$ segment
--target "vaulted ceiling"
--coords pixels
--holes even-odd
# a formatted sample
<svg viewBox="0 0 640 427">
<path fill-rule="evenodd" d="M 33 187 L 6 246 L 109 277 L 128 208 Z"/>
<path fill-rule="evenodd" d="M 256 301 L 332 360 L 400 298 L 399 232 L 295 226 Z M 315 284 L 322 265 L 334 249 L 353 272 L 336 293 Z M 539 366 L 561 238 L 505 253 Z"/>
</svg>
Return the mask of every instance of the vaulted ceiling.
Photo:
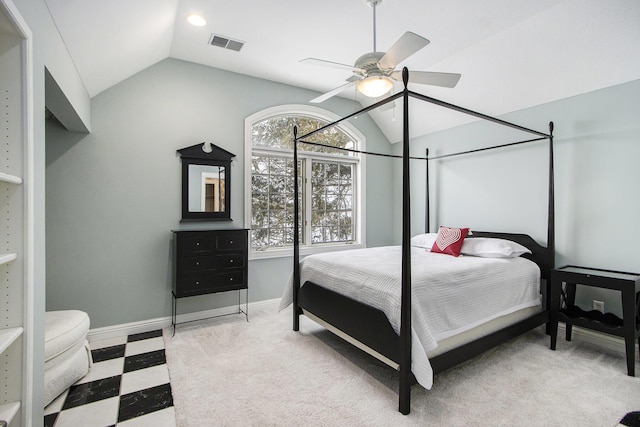
<svg viewBox="0 0 640 427">
<path fill-rule="evenodd" d="M 461 82 L 453 89 L 411 84 L 409 89 L 491 115 L 497 115 L 630 81 L 640 79 L 640 0 L 383 0 L 377 7 L 377 51 L 386 51 L 407 30 L 428 38 L 431 43 L 400 64 L 412 70 L 453 72 L 462 74 Z M 300 60 L 311 57 L 352 65 L 360 55 L 373 50 L 373 12 L 364 0 L 68 0 L 45 0 L 88 92 L 92 97 L 138 72 L 166 58 L 170 57 L 322 92 L 328 91 L 344 83 L 350 75 L 348 71 L 304 64 Z M 464 123 L 468 118 L 419 105 L 413 114 L 424 114 L 425 120 L 413 120 L 411 134 L 418 135 Z M 392 143 L 400 139 L 399 121 L 392 120 L 398 111 L 372 112 L 372 116 Z M 219 48 L 209 44 L 212 33 L 245 42 L 240 51 Z M 204 27 L 191 26 L 185 19 L 189 13 L 199 13 L 208 20 Z M 340 95 L 353 99 L 356 91 L 350 90 Z M 358 96 L 362 103 L 371 102 Z"/>
</svg>

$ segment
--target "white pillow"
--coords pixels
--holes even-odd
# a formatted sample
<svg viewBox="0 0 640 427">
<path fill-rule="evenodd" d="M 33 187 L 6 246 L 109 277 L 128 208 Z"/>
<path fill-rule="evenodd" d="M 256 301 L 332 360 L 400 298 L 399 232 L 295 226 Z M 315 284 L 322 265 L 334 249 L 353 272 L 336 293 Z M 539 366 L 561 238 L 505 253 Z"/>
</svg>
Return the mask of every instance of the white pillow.
<svg viewBox="0 0 640 427">
<path fill-rule="evenodd" d="M 411 245 L 417 247 L 424 248 L 430 251 L 433 245 L 437 238 L 438 233 L 427 233 L 423 234 L 419 234 L 411 238 Z"/>
<path fill-rule="evenodd" d="M 465 239 L 461 249 L 461 254 L 481 257 L 496 258 L 514 258 L 526 253 L 531 253 L 531 251 L 525 247 L 515 242 L 509 240 L 496 238 L 484 238 L 479 237 L 475 238 L 467 238 Z"/>
</svg>

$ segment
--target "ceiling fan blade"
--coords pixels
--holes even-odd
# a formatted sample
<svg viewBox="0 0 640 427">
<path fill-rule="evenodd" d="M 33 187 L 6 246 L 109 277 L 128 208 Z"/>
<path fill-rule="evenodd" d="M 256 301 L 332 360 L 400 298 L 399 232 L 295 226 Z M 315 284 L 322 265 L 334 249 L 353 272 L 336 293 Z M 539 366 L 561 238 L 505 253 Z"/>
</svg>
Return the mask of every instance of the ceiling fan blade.
<svg viewBox="0 0 640 427">
<path fill-rule="evenodd" d="M 330 91 L 311 100 L 309 101 L 312 103 L 320 103 L 330 98 L 351 87 L 355 85 L 356 81 L 352 81 L 342 85 Z"/>
<path fill-rule="evenodd" d="M 300 62 L 311 65 L 316 65 L 321 66 L 341 69 L 351 71 L 356 71 L 363 72 L 365 71 L 361 69 L 352 65 L 345 64 L 329 61 L 313 58 L 307 58 L 300 60 Z"/>
<path fill-rule="evenodd" d="M 396 42 L 379 61 L 379 66 L 384 69 L 393 69 L 399 63 L 430 43 L 429 40 L 414 33 L 407 30 Z"/>
<path fill-rule="evenodd" d="M 456 86 L 461 77 L 461 74 L 436 72 L 418 71 L 409 71 L 409 82 L 414 83 L 422 84 L 452 88 Z M 402 79 L 402 75 L 401 71 L 394 71 L 391 76 L 393 79 L 401 81 Z"/>
</svg>

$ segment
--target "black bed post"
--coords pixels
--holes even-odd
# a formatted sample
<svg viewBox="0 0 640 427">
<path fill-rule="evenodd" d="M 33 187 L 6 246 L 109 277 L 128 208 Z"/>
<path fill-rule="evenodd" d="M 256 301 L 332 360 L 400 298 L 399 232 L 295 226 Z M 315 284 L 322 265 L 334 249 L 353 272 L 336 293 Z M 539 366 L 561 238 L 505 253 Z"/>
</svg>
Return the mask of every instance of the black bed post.
<svg viewBox="0 0 640 427">
<path fill-rule="evenodd" d="M 400 346 L 399 381 L 399 411 L 406 416 L 410 411 L 411 365 L 411 250 L 410 244 L 411 232 L 410 197 L 410 175 L 409 166 L 410 162 L 409 137 L 409 117 L 408 112 L 409 104 L 408 87 L 408 70 L 405 66 L 402 72 L 404 87 L 403 102 L 404 106 L 403 119 L 403 194 L 402 217 L 402 278 L 401 301 Z"/>
<path fill-rule="evenodd" d="M 547 310 L 550 310 L 551 304 L 550 286 L 552 270 L 554 269 L 555 265 L 555 206 L 554 183 L 554 157 L 553 136 L 554 124 L 551 120 L 549 123 L 549 143 L 548 194 L 548 227 L 547 234 L 548 270 L 546 280 L 546 297 L 544 302 Z M 547 334 L 551 334 L 551 328 L 550 323 L 547 323 L 546 330 Z"/>
<path fill-rule="evenodd" d="M 293 331 L 299 331 L 299 322 L 300 310 L 298 304 L 298 293 L 300 286 L 299 255 L 299 215 L 298 164 L 297 136 L 298 130 L 295 125 L 293 131 L 294 135 L 293 146 L 294 178 L 294 212 L 293 255 L 293 288 L 292 292 L 293 318 Z"/>
<path fill-rule="evenodd" d="M 430 230 L 430 200 L 429 177 L 429 151 L 428 147 L 425 151 L 425 163 L 426 167 L 425 188 L 426 186 L 425 193 L 425 228 L 424 232 L 429 234 Z"/>
<path fill-rule="evenodd" d="M 551 120 L 549 123 L 549 180 L 548 223 L 548 229 L 547 246 L 550 254 L 549 265 L 550 270 L 554 268 L 555 264 L 555 219 L 554 174 L 554 154 L 553 139 L 554 124 Z"/>
</svg>

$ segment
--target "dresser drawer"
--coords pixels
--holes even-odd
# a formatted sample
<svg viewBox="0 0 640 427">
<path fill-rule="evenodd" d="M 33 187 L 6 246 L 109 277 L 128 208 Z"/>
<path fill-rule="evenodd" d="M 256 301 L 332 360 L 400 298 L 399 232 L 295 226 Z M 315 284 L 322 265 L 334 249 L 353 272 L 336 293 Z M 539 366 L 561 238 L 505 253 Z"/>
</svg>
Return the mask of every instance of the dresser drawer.
<svg viewBox="0 0 640 427">
<path fill-rule="evenodd" d="M 196 233 L 198 234 L 181 235 L 178 239 L 178 256 L 184 256 L 195 255 L 205 253 L 210 253 L 215 251 L 216 245 L 215 237 L 207 233 Z"/>
<path fill-rule="evenodd" d="M 244 248 L 247 244 L 246 238 L 246 233 L 238 233 L 234 234 L 230 234 L 220 235 L 216 236 L 216 249 L 221 251 L 234 250 L 239 250 Z"/>
<path fill-rule="evenodd" d="M 215 253 L 221 251 L 229 251 L 236 250 L 241 251 L 247 247 L 247 239 L 246 232 L 239 233 L 235 232 L 228 233 L 202 232 L 200 233 L 187 234 L 179 236 L 178 251 L 178 256 L 185 256 Z"/>
<path fill-rule="evenodd" d="M 223 272 L 217 271 L 212 271 L 185 273 L 177 277 L 176 297 L 190 296 L 230 290 L 243 289 L 247 288 L 245 271 L 242 269 L 231 269 Z"/>
<path fill-rule="evenodd" d="M 199 271 L 220 269 L 233 268 L 240 268 L 245 266 L 245 255 L 242 253 L 229 253 L 231 254 L 213 255 L 207 255 L 183 257 L 178 260 L 179 266 L 179 270 L 185 272 Z"/>
</svg>

